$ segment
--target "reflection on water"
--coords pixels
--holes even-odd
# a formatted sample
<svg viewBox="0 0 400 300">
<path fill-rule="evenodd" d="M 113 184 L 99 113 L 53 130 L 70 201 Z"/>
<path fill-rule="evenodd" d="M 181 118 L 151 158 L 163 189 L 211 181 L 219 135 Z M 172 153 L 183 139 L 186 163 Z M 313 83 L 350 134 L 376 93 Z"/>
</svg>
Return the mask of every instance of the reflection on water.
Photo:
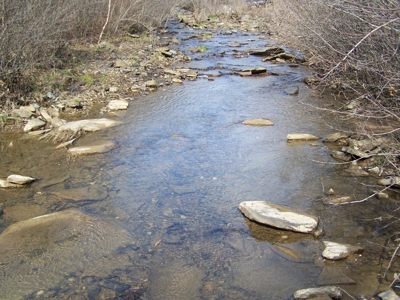
<svg viewBox="0 0 400 300">
<path fill-rule="evenodd" d="M 255 57 L 235 60 L 227 53 L 219 62 L 228 70 L 241 66 L 263 65 L 287 76 L 242 77 L 226 75 L 213 81 L 199 80 L 160 90 L 146 97 L 133 100 L 121 126 L 86 136 L 77 142 L 77 146 L 100 140 L 112 140 L 118 143 L 118 148 L 104 155 L 86 156 L 72 159 L 62 150 L 54 150 L 54 145 L 36 140 L 3 136 L 1 142 L 1 178 L 13 173 L 32 176 L 40 179 L 27 188 L 16 190 L 1 190 L 1 207 L 4 211 L 0 224 L 3 230 L 13 222 L 45 213 L 73 211 L 79 214 L 71 219 L 74 224 L 66 224 L 63 243 L 57 233 L 48 237 L 52 247 L 26 248 L 25 243 L 38 243 L 42 237 L 33 230 L 28 240 L 23 234 L 18 237 L 21 249 L 0 249 L 0 291 L 0 299 L 148 299 L 257 299 L 288 298 L 298 289 L 315 286 L 325 263 L 320 260 L 320 243 L 308 235 L 290 233 L 269 228 L 250 222 L 241 215 L 236 206 L 244 200 L 266 200 L 320 216 L 326 232 L 326 239 L 351 243 L 364 242 L 374 224 L 361 220 L 372 219 L 384 210 L 391 210 L 395 204 L 389 202 L 383 207 L 373 202 L 365 204 L 363 212 L 350 206 L 326 207 L 319 200 L 323 190 L 330 186 L 342 194 L 354 194 L 361 198 L 369 192 L 357 179 L 340 177 L 336 166 L 317 162 L 333 162 L 328 149 L 319 141 L 314 143 L 288 144 L 285 137 L 289 133 L 310 133 L 321 137 L 333 131 L 328 125 L 335 122 L 332 118 L 299 103 L 299 97 L 309 94 L 302 82 L 307 70 L 265 64 Z M 365 294 L 374 292 L 378 284 L 376 278 L 377 267 L 367 256 L 336 263 L 347 271 L 346 275 L 359 282 L 347 290 Z M 249 127 L 241 124 L 243 119 L 268 118 L 276 124 L 272 127 Z M 215 37 L 216 51 L 226 48 L 222 43 L 227 39 L 249 39 L 238 34 L 232 37 L 222 36 L 220 43 Z M 282 90 L 290 85 L 299 85 L 300 96 L 287 96 Z M 216 65 L 215 57 L 210 57 L 194 64 Z M 256 39 L 256 46 L 266 42 Z M 24 263 L 17 263 L 21 254 Z M 78 246 L 81 251 L 71 251 Z M 20 283 L 24 288 L 16 288 Z"/>
</svg>

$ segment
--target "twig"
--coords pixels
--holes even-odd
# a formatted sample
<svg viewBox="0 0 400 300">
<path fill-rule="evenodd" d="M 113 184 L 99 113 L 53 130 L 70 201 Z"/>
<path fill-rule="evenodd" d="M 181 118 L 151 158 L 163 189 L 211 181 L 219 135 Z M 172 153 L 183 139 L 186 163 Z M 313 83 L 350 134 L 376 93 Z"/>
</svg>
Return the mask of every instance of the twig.
<svg viewBox="0 0 400 300">
<path fill-rule="evenodd" d="M 370 199 L 379 194 L 380 193 L 381 193 L 391 188 L 393 186 L 391 185 L 367 197 L 360 200 L 348 202 L 342 203 L 332 204 L 335 205 L 342 205 L 353 204 L 365 202 Z"/>
<path fill-rule="evenodd" d="M 111 4 L 112 0 L 109 0 L 108 3 L 108 8 L 107 17 L 102 29 L 101 33 L 99 37 L 98 44 L 100 44 L 104 31 L 109 21 L 109 19 L 111 8 Z"/>
<path fill-rule="evenodd" d="M 392 266 L 393 262 L 394 262 L 394 258 L 395 258 L 400 249 L 400 245 L 399 245 L 394 252 L 387 268 L 383 276 L 383 278 L 386 278 L 387 273 Z"/>
<path fill-rule="evenodd" d="M 400 18 L 396 18 L 387 22 L 382 25 L 377 27 L 364 36 L 346 55 L 342 60 L 325 75 L 322 80 L 326 79 L 329 75 L 341 65 L 350 55 L 359 45 L 373 33 L 378 30 L 388 25 L 389 24 L 394 22 L 400 19 Z"/>
</svg>

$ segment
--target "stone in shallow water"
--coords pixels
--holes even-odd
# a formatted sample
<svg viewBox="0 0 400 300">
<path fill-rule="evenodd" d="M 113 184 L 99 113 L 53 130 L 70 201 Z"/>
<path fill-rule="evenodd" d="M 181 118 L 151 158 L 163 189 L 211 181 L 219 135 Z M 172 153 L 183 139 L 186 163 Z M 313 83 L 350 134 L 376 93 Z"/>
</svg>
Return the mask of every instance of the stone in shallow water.
<svg viewBox="0 0 400 300">
<path fill-rule="evenodd" d="M 68 149 L 68 152 L 73 155 L 77 155 L 96 154 L 105 153 L 111 150 L 116 147 L 116 143 L 111 141 L 109 141 L 101 144 L 85 146 L 75 147 Z"/>
<path fill-rule="evenodd" d="M 294 299 L 299 300 L 307 299 L 313 296 L 322 295 L 327 295 L 332 298 L 334 299 L 338 299 L 342 298 L 342 292 L 338 287 L 332 286 L 328 286 L 324 287 L 316 288 L 311 288 L 299 290 L 294 293 Z"/>
<path fill-rule="evenodd" d="M 284 90 L 285 93 L 289 95 L 293 95 L 294 96 L 299 94 L 299 88 L 298 86 L 295 86 L 287 88 Z"/>
<path fill-rule="evenodd" d="M 23 185 L 30 183 L 36 180 L 37 179 L 28 176 L 24 176 L 15 174 L 8 176 L 7 181 L 11 183 Z"/>
<path fill-rule="evenodd" d="M 75 273 L 85 276 L 96 276 L 100 277 L 109 275 L 114 269 L 125 268 L 130 264 L 129 259 L 123 260 L 117 257 L 116 250 L 129 244 L 133 243 L 131 236 L 123 229 L 110 220 L 101 218 L 86 214 L 78 210 L 66 210 L 15 223 L 7 228 L 0 236 L 0 264 L 4 275 L 0 281 L 1 299 L 25 299 L 33 293 L 62 285 L 67 275 Z"/>
<path fill-rule="evenodd" d="M 266 119 L 251 119 L 241 122 L 245 125 L 252 126 L 273 126 L 274 124 L 275 123 L 271 121 Z"/>
<path fill-rule="evenodd" d="M 311 233 L 318 227 L 318 217 L 313 216 L 298 212 L 292 210 L 282 206 L 264 201 L 246 201 L 239 204 L 239 209 L 244 215 L 250 219 L 269 226 L 292 231 L 304 233 Z"/>
<path fill-rule="evenodd" d="M 287 138 L 289 141 L 294 140 L 318 140 L 319 138 L 319 137 L 309 134 L 289 134 L 288 133 Z"/>
<path fill-rule="evenodd" d="M 8 182 L 7 180 L 1 179 L 0 180 L 0 188 L 12 188 L 23 187 L 23 185 L 16 184 Z"/>
<path fill-rule="evenodd" d="M 322 254 L 323 257 L 330 260 L 337 260 L 345 258 L 349 256 L 354 253 L 358 253 L 356 254 L 362 253 L 364 249 L 362 247 L 354 246 L 347 244 L 340 244 L 335 242 L 325 241 L 324 240 L 325 249 Z"/>
</svg>

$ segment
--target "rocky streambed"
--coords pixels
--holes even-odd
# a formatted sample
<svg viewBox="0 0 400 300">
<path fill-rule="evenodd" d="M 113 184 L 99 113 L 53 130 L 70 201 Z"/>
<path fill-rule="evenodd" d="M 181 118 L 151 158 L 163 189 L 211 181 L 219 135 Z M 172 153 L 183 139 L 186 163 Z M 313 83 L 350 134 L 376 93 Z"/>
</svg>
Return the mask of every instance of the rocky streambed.
<svg viewBox="0 0 400 300">
<path fill-rule="evenodd" d="M 253 299 L 329 297 L 333 298 L 348 297 L 342 290 L 354 296 L 370 298 L 383 292 L 380 297 L 396 297 L 389 292 L 390 286 L 397 292 L 395 278 L 399 263 L 393 251 L 398 245 L 396 225 L 399 215 L 397 194 L 393 189 L 398 182 L 378 166 L 376 159 L 390 141 L 370 142 L 368 137 L 351 135 L 353 123 L 299 102 L 306 100 L 316 107 L 322 103 L 327 107 L 334 103 L 329 94 L 320 99 L 303 82 L 311 75 L 301 56 L 254 29 L 250 18 L 240 29 L 211 21 L 208 28 L 194 30 L 190 17 L 181 18 L 184 23 L 176 23 L 160 36 L 161 45 L 146 47 L 139 62 L 132 62 L 128 56 L 100 63 L 99 73 L 108 70 L 115 78 L 111 83 L 94 85 L 79 96 L 48 94 L 51 106 L 43 107 L 36 103 L 14 111 L 8 126 L 18 126 L 25 132 L 2 134 L 1 139 L 1 180 L 0 299 Z M 147 60 L 145 54 L 153 56 L 167 64 L 162 68 L 154 68 L 154 61 Z M 302 222 L 293 226 L 296 217 Z"/>
</svg>

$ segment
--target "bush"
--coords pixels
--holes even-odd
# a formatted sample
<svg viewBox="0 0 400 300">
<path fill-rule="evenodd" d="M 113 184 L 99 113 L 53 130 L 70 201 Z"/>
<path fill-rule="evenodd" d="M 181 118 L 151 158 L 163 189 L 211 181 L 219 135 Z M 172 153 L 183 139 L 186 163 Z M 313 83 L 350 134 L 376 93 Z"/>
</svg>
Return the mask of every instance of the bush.
<svg viewBox="0 0 400 300">
<path fill-rule="evenodd" d="M 300 0 L 296 1 L 284 0 L 275 0 L 273 6 L 277 23 L 276 28 L 283 37 L 296 48 L 308 53 L 312 65 L 317 68 L 325 84 L 335 83 L 337 87 L 350 87 L 350 90 L 374 106 L 374 113 L 380 114 L 384 112 L 399 120 L 400 66 L 399 44 L 400 32 L 400 2 L 382 0 L 374 1 L 356 0 L 348 1 L 334 0 L 329 2 L 320 0 Z"/>
<path fill-rule="evenodd" d="M 128 30 L 132 26 L 136 28 L 140 27 L 148 30 L 159 25 L 166 19 L 177 0 L 155 0 L 151 1 L 141 0 L 0 0 L 0 76 L 1 84 L 12 93 L 24 93 L 28 91 L 31 85 L 29 78 L 29 71 L 34 67 L 48 63 L 58 54 L 63 53 L 63 48 L 72 40 L 85 39 L 91 42 L 97 42 L 100 34 L 107 18 L 109 16 L 105 33 L 115 33 L 124 30 Z M 111 3 L 111 9 L 108 16 L 108 7 Z M 0 90 L 0 97 L 4 94 L 4 90 Z"/>
</svg>

